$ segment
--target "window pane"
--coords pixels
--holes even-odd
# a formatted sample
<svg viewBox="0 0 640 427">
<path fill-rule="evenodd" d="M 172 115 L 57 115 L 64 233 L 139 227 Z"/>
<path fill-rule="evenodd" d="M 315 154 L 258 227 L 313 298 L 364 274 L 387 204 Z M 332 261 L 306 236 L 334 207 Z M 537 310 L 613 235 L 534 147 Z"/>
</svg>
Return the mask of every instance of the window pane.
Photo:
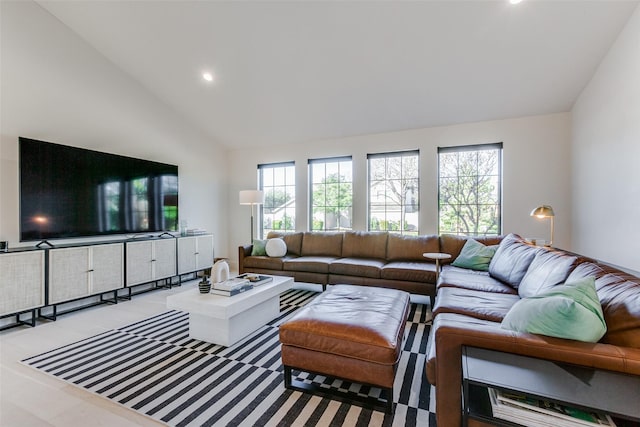
<svg viewBox="0 0 640 427">
<path fill-rule="evenodd" d="M 402 234 L 418 234 L 419 202 L 419 167 L 418 163 L 419 157 L 417 152 L 392 153 L 385 155 L 369 156 L 369 231 L 386 231 Z"/>
<path fill-rule="evenodd" d="M 386 163 L 384 158 L 381 159 L 378 158 L 374 159 L 370 159 L 369 161 L 370 181 L 375 181 L 384 180 L 386 175 Z"/>
<path fill-rule="evenodd" d="M 446 233 L 472 235 L 497 235 L 501 233 L 501 144 L 497 144 L 481 149 L 475 147 L 455 147 L 439 152 L 439 233 Z"/>
<path fill-rule="evenodd" d="M 351 160 L 326 159 L 310 161 L 309 166 L 309 173 L 312 178 L 310 201 L 310 229 L 314 231 L 337 230 L 351 230 L 352 201 L 353 197 L 352 189 Z"/>
<path fill-rule="evenodd" d="M 291 164 L 265 165 L 260 165 L 258 169 L 260 188 L 264 191 L 265 197 L 265 201 L 260 210 L 260 214 L 262 227 L 259 227 L 259 237 L 266 237 L 269 231 L 273 230 L 289 232 L 295 231 L 295 167 L 292 162 Z"/>
<path fill-rule="evenodd" d="M 274 181 L 274 185 L 284 185 L 285 183 L 285 172 L 284 168 L 273 168 Z"/>
<path fill-rule="evenodd" d="M 311 168 L 312 170 L 312 183 L 316 184 L 321 183 L 322 183 L 326 175 L 325 170 L 325 168 L 320 165 L 315 165 Z"/>
</svg>

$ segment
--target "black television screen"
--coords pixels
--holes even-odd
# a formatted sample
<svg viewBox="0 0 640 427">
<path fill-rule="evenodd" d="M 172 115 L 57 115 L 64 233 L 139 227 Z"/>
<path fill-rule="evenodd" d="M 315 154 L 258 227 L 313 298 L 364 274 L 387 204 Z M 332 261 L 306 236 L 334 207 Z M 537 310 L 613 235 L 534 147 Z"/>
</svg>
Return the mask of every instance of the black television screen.
<svg viewBox="0 0 640 427">
<path fill-rule="evenodd" d="M 19 137 L 20 206 L 20 241 L 27 241 L 102 235 L 168 231 L 177 231 L 178 217 L 178 166 L 68 146 Z"/>
</svg>

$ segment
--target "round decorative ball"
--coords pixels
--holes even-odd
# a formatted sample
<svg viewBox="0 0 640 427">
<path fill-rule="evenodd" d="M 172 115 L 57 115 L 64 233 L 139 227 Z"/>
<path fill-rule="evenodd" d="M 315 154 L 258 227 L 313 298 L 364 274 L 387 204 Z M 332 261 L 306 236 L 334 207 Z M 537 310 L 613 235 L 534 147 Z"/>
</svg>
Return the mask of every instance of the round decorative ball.
<svg viewBox="0 0 640 427">
<path fill-rule="evenodd" d="M 286 244 L 282 238 L 273 238 L 268 240 L 265 247 L 267 255 L 270 257 L 281 257 L 285 256 L 287 252 L 287 248 Z"/>
</svg>

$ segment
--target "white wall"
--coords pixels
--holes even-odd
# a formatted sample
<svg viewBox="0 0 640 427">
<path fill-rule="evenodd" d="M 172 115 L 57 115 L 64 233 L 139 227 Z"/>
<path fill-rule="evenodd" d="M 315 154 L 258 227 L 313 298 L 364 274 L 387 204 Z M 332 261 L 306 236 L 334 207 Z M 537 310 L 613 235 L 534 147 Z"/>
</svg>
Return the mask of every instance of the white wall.
<svg viewBox="0 0 640 427">
<path fill-rule="evenodd" d="M 22 136 L 178 165 L 180 189 L 179 210 L 180 218 L 188 220 L 189 227 L 204 228 L 214 233 L 216 255 L 223 255 L 228 240 L 226 228 L 222 226 L 228 220 L 224 202 L 227 197 L 225 151 L 206 137 L 110 62 L 38 5 L 30 1 L 19 2 L 1 2 L 0 177 L 0 240 L 10 240 L 10 246 L 19 246 L 18 136 Z M 64 174 L 64 165 L 59 166 Z"/>
<path fill-rule="evenodd" d="M 573 194 L 573 247 L 578 252 L 640 272 L 640 11 L 638 7 L 575 104 L 573 110 L 572 166 Z"/>
<path fill-rule="evenodd" d="M 348 155 L 353 155 L 354 190 L 353 225 L 356 230 L 366 230 L 367 202 L 367 153 L 412 149 L 420 149 L 420 219 L 419 230 L 421 234 L 437 233 L 437 146 L 448 146 L 503 142 L 503 233 L 515 232 L 527 237 L 549 238 L 549 223 L 529 217 L 530 210 L 541 204 L 551 204 L 556 212 L 556 246 L 569 249 L 571 240 L 570 165 L 570 114 L 559 114 L 465 124 L 311 142 L 304 144 L 231 151 L 229 159 L 230 179 L 228 200 L 230 215 L 229 253 L 235 254 L 238 246 L 249 242 L 249 207 L 238 205 L 238 191 L 246 189 L 255 189 L 257 184 L 256 164 L 286 161 L 296 161 L 296 227 L 305 231 L 308 217 L 308 192 L 307 159 Z M 237 261 L 237 254 L 231 260 Z"/>
</svg>

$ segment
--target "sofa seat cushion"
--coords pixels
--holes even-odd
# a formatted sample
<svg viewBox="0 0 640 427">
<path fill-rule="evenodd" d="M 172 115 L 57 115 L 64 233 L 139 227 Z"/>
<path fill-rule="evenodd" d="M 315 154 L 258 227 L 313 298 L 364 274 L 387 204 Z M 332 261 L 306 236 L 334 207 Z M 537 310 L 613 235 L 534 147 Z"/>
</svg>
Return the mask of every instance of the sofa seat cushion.
<svg viewBox="0 0 640 427">
<path fill-rule="evenodd" d="M 244 268 L 251 268 L 272 270 L 281 271 L 283 270 L 283 265 L 284 261 L 295 258 L 294 256 L 287 256 L 280 258 L 276 258 L 265 256 L 250 256 L 244 258 Z"/>
<path fill-rule="evenodd" d="M 514 304 L 520 300 L 519 295 L 495 293 L 489 293 L 481 291 L 449 287 L 445 287 L 438 290 L 436 301 L 435 305 L 433 309 L 434 316 L 444 313 L 453 313 L 465 315 L 479 319 L 497 322 L 501 322 Z"/>
<path fill-rule="evenodd" d="M 325 256 L 303 256 L 285 260 L 283 264 L 283 270 L 288 271 L 319 273 L 329 274 L 329 265 L 334 261 L 338 259 L 337 257 Z"/>
<path fill-rule="evenodd" d="M 535 247 L 526 243 L 521 237 L 514 234 L 508 234 L 501 242 L 489 265 L 489 272 L 491 276 L 516 288 L 517 288 L 534 258 L 537 253 L 543 249 Z"/>
<path fill-rule="evenodd" d="M 436 276 L 435 273 L 435 264 L 427 262 L 403 261 L 396 261 L 385 264 L 381 269 L 381 278 L 383 279 L 409 281 L 416 282 L 435 283 Z"/>
<path fill-rule="evenodd" d="M 535 256 L 518 287 L 518 292 L 521 298 L 532 297 L 550 290 L 554 287 L 564 283 L 567 277 L 577 264 L 578 258 L 559 251 L 551 250 L 540 250 Z"/>
<path fill-rule="evenodd" d="M 342 252 L 342 257 L 349 258 L 383 259 L 386 257 L 388 232 L 354 232 L 345 232 L 343 241 Z"/>
<path fill-rule="evenodd" d="M 332 274 L 354 276 L 359 276 L 371 278 L 380 278 L 381 274 L 381 269 L 385 264 L 384 260 L 377 259 L 355 258 L 341 258 L 331 262 L 329 266 L 329 272 Z"/>
<path fill-rule="evenodd" d="M 510 286 L 490 276 L 488 272 L 471 270 L 450 266 L 444 266 L 440 274 L 437 286 L 438 289 L 446 287 L 452 287 L 496 293 L 511 294 L 517 294 L 517 290 Z"/>
</svg>

